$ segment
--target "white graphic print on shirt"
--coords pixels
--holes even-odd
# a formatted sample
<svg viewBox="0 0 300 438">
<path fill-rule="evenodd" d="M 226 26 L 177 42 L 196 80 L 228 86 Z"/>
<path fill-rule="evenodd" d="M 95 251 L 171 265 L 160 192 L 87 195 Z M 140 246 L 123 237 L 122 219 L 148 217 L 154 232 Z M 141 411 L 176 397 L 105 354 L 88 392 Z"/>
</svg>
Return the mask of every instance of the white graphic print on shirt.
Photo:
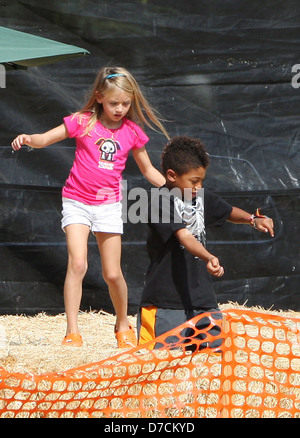
<svg viewBox="0 0 300 438">
<path fill-rule="evenodd" d="M 100 157 L 98 165 L 99 168 L 105 168 L 103 169 L 113 170 L 114 168 L 114 163 L 115 159 L 114 157 L 117 152 L 117 150 L 120 150 L 120 144 L 116 140 L 112 139 L 99 138 L 101 139 L 97 140 L 96 145 L 99 145 Z"/>
<path fill-rule="evenodd" d="M 187 229 L 195 236 L 197 240 L 205 246 L 206 244 L 206 234 L 204 222 L 204 200 L 202 195 L 198 195 L 191 201 L 184 201 L 177 197 L 176 197 L 174 201 L 176 210 L 179 215 L 186 224 Z"/>
</svg>

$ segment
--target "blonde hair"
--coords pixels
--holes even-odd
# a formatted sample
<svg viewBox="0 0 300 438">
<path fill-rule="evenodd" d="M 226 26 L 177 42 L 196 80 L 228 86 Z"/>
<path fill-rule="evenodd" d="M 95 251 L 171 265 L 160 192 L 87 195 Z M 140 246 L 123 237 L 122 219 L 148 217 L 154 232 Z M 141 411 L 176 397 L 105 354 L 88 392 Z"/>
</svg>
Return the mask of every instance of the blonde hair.
<svg viewBox="0 0 300 438">
<path fill-rule="evenodd" d="M 139 86 L 135 79 L 125 68 L 119 67 L 105 67 L 100 70 L 97 76 L 89 97 L 82 109 L 78 111 L 75 115 L 82 115 L 87 112 L 91 112 L 86 128 L 85 133 L 86 135 L 92 130 L 103 111 L 102 104 L 99 104 L 96 99 L 96 91 L 103 96 L 107 96 L 117 87 L 129 94 L 132 100 L 131 105 L 126 117 L 136 123 L 144 129 L 144 124 L 155 131 L 160 130 L 169 140 L 169 136 L 161 122 L 161 118 L 157 111 L 153 109 L 141 91 Z"/>
</svg>

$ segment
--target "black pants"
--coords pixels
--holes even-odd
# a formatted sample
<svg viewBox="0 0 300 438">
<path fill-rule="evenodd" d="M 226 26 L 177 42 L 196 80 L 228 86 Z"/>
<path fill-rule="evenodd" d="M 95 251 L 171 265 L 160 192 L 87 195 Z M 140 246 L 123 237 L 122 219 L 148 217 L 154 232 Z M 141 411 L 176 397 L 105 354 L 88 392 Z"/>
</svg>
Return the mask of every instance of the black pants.
<svg viewBox="0 0 300 438">
<path fill-rule="evenodd" d="M 172 330 L 185 323 L 196 316 L 205 313 L 209 313 L 198 320 L 194 328 L 189 326 L 183 327 L 178 334 L 168 334 L 163 342 L 167 344 L 193 344 L 193 349 L 206 348 L 208 347 L 213 348 L 219 347 L 223 342 L 220 338 L 208 342 L 206 339 L 208 334 L 212 336 L 219 336 L 221 331 L 220 326 L 214 323 L 214 319 L 218 320 L 222 320 L 222 314 L 219 309 L 164 309 L 153 306 L 149 306 L 140 309 L 137 320 L 139 344 L 142 345 Z M 158 341 L 155 348 L 159 348 L 164 345 Z M 213 318 L 208 318 L 210 313 Z M 201 330 L 200 334 L 198 330 Z M 193 342 L 193 340 L 198 342 Z"/>
</svg>

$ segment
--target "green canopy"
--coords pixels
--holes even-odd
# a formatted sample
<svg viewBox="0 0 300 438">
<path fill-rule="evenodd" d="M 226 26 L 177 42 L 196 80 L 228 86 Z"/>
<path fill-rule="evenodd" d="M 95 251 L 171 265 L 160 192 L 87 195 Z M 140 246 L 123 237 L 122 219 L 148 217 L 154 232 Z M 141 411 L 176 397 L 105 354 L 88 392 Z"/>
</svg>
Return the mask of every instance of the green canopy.
<svg viewBox="0 0 300 438">
<path fill-rule="evenodd" d="M 30 34 L 6 28 L 0 26 L 0 64 L 4 65 L 7 68 L 24 68 L 48 64 L 84 55 L 90 53 L 86 50 L 75 46 L 62 43 Z"/>
</svg>

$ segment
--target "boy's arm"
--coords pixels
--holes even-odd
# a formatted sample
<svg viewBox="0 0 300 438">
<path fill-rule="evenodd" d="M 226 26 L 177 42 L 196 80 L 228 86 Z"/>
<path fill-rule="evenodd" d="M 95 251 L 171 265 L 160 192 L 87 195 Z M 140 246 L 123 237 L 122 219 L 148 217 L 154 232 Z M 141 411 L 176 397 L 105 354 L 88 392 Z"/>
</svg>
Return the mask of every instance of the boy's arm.
<svg viewBox="0 0 300 438">
<path fill-rule="evenodd" d="M 26 134 L 22 134 L 18 136 L 13 140 L 12 145 L 13 150 L 17 151 L 17 150 L 21 149 L 22 145 L 26 145 L 32 148 L 43 148 L 49 145 L 63 140 L 68 137 L 68 133 L 65 124 L 61 124 L 61 125 L 46 132 L 41 134 L 36 134 L 30 135 Z"/>
<path fill-rule="evenodd" d="M 264 215 L 260 215 L 259 210 L 257 210 L 256 214 L 252 215 L 245 211 L 233 206 L 231 214 L 228 219 L 230 222 L 238 224 L 248 224 L 254 226 L 258 230 L 267 233 L 269 232 L 272 237 L 274 237 L 274 227 L 273 220 Z"/>
<path fill-rule="evenodd" d="M 206 249 L 193 235 L 187 228 L 182 228 L 174 232 L 176 237 L 179 241 L 185 248 L 188 251 L 193 255 L 206 262 L 207 264 L 207 269 L 212 275 L 217 276 L 221 276 L 224 274 L 224 270 L 222 266 L 220 266 L 218 258 L 213 255 L 209 252 Z"/>
<path fill-rule="evenodd" d="M 165 184 L 165 179 L 161 173 L 152 165 L 150 158 L 147 152 L 145 147 L 140 147 L 142 148 L 132 150 L 133 156 L 140 170 L 143 175 L 149 182 L 155 186 L 160 187 Z"/>
</svg>

